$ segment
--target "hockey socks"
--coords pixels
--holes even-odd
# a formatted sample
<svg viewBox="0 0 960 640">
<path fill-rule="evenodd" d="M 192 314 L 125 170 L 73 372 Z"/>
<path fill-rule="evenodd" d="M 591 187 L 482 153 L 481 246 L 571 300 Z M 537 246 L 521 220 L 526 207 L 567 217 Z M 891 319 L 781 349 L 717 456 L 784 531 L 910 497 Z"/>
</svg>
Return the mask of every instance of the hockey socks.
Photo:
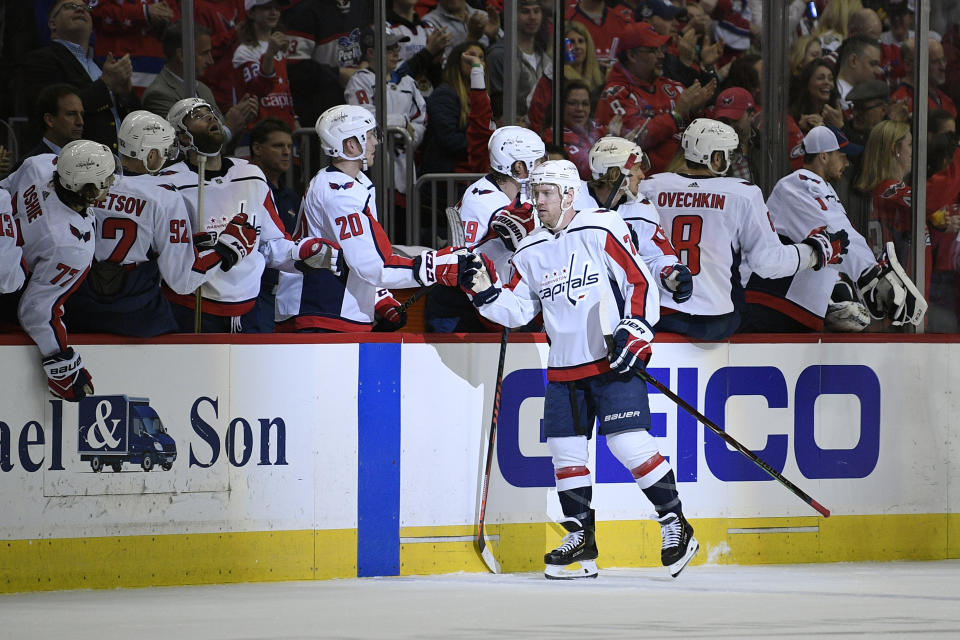
<svg viewBox="0 0 960 640">
<path fill-rule="evenodd" d="M 675 475 L 672 469 L 668 469 L 666 473 L 658 480 L 646 487 L 641 486 L 644 493 L 653 505 L 659 516 L 663 516 L 668 513 L 681 514 L 681 502 L 676 487 Z M 638 485 L 641 480 L 638 478 Z"/>
</svg>

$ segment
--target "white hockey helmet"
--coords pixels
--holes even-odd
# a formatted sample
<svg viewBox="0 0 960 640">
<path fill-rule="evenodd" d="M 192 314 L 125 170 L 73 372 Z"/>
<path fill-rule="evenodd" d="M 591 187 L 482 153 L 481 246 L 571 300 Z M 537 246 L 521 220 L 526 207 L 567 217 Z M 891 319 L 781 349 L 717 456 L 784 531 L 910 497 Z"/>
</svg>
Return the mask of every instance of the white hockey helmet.
<svg viewBox="0 0 960 640">
<path fill-rule="evenodd" d="M 515 162 L 522 161 L 526 167 L 528 175 L 532 172 L 536 161 L 545 158 L 545 145 L 542 139 L 533 131 L 523 127 L 510 125 L 498 128 L 493 132 L 488 142 L 489 161 L 492 169 L 497 172 L 512 177 L 512 167 Z"/>
<path fill-rule="evenodd" d="M 682 135 L 681 144 L 686 160 L 704 165 L 715 175 L 725 175 L 734 160 L 734 154 L 739 151 L 740 145 L 739 136 L 731 126 L 709 118 L 698 118 L 689 124 Z M 711 160 L 713 152 L 722 152 L 724 159 L 724 166 L 719 172 L 714 170 Z"/>
<path fill-rule="evenodd" d="M 99 191 L 97 197 L 85 197 L 90 201 L 102 198 L 115 180 L 116 163 L 113 155 L 108 147 L 100 143 L 87 140 L 76 140 L 65 145 L 61 150 L 56 163 L 56 171 L 60 184 L 71 192 L 82 195 L 86 185 L 91 184 Z"/>
<path fill-rule="evenodd" d="M 160 155 L 165 161 L 175 159 L 178 152 L 174 128 L 163 118 L 145 110 L 139 110 L 130 113 L 124 119 L 118 131 L 118 149 L 121 156 L 125 156 L 139 160 L 143 162 L 149 173 L 156 174 L 163 166 L 153 169 L 147 166 L 147 159 L 151 150 L 156 149 Z"/>
<path fill-rule="evenodd" d="M 565 212 L 572 207 L 578 196 L 582 184 L 576 166 L 568 160 L 553 160 L 543 162 L 532 171 L 529 181 L 531 189 L 535 192 L 537 185 L 557 185 L 561 199 L 561 213 L 553 227 L 549 225 L 541 219 L 545 226 L 551 229 L 555 229 L 563 219 Z M 564 196 L 568 194 L 568 190 L 572 190 L 572 197 L 568 206 L 563 207 Z"/>
<path fill-rule="evenodd" d="M 223 122 L 210 104 L 201 98 L 192 97 L 182 99 L 178 101 L 172 106 L 168 112 L 166 120 L 174 129 L 177 134 L 183 134 L 188 137 L 189 143 L 183 148 L 193 150 L 204 155 L 217 155 L 219 152 L 211 154 L 202 152 L 197 148 L 192 135 L 189 131 L 185 122 L 186 118 L 198 110 L 205 107 L 215 116 L 223 127 Z"/>
<path fill-rule="evenodd" d="M 606 136 L 596 141 L 589 153 L 589 165 L 593 179 L 601 179 L 610 168 L 616 167 L 624 174 L 628 174 L 634 163 L 639 163 L 644 170 L 649 167 L 649 161 L 646 155 L 638 145 L 624 138 L 613 136 Z M 630 160 L 630 167 L 626 166 Z"/>
<path fill-rule="evenodd" d="M 356 105 L 338 105 L 328 109 L 321 114 L 315 124 L 315 129 L 320 139 L 323 152 L 328 156 L 342 158 L 348 160 L 365 160 L 364 150 L 357 156 L 348 156 L 344 150 L 344 143 L 351 138 L 356 136 L 362 150 L 366 149 L 367 136 L 370 131 L 377 129 L 377 124 L 374 116 L 363 107 Z M 379 130 L 375 134 L 380 139 Z"/>
</svg>

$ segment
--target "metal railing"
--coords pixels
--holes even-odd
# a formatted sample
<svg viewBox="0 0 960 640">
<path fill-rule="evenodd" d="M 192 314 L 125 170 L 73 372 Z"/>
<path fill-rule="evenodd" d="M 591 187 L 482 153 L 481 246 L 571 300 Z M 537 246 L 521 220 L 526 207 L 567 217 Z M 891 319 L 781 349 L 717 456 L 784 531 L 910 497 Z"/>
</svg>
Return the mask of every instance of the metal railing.
<svg viewBox="0 0 960 640">
<path fill-rule="evenodd" d="M 454 206 L 460 199 L 460 187 L 466 188 L 470 184 L 487 174 L 484 173 L 433 173 L 420 176 L 416 181 L 416 185 L 411 198 L 408 194 L 408 210 L 412 211 L 416 229 L 423 231 L 424 227 L 422 222 L 425 206 L 429 223 L 431 246 L 436 246 L 440 241 L 438 220 L 441 214 L 446 218 L 445 210 L 449 206 Z M 421 189 L 429 184 L 430 199 L 427 203 L 421 203 Z M 438 188 L 441 183 L 445 184 L 444 199 L 438 199 Z"/>
</svg>

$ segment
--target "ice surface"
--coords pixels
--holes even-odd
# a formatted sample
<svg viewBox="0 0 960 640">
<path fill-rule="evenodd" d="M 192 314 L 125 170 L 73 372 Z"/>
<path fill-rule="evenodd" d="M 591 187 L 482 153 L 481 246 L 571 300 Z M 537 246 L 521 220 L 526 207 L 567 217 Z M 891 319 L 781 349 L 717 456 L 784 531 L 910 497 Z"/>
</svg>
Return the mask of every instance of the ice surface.
<svg viewBox="0 0 960 640">
<path fill-rule="evenodd" d="M 0 640 L 144 638 L 222 640 L 333 638 L 350 639 L 555 639 L 568 637 L 613 638 L 898 638 L 903 637 L 960 638 L 960 561 L 931 562 L 768 566 L 692 566 L 674 581 L 661 569 L 601 569 L 599 579 L 564 582 L 546 581 L 541 574 L 468 574 L 298 582 L 0 595 Z"/>
</svg>

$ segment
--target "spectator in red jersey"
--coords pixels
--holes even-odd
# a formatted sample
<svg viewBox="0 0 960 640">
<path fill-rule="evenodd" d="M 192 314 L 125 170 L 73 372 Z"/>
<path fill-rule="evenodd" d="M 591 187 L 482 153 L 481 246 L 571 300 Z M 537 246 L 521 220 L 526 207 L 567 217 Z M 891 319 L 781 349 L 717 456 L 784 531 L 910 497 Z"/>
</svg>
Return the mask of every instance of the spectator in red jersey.
<svg viewBox="0 0 960 640">
<path fill-rule="evenodd" d="M 868 139 L 864 154 L 863 167 L 856 186 L 859 190 L 873 193 L 873 214 L 870 233 L 868 240 L 876 251 L 884 242 L 893 241 L 901 265 L 911 264 L 910 250 L 913 230 L 910 195 L 911 187 L 902 180 L 910 170 L 912 159 L 912 140 L 909 123 L 886 120 L 875 126 Z M 960 190 L 960 147 L 954 149 L 952 160 L 947 164 L 946 168 L 930 176 L 926 183 L 927 196 L 926 213 L 928 219 L 937 211 L 955 201 Z M 924 228 L 927 248 L 927 292 L 932 269 L 932 255 L 929 232 Z"/>
<path fill-rule="evenodd" d="M 422 173 L 462 171 L 483 171 L 487 161 L 486 144 L 491 131 L 492 113 L 489 96 L 486 90 L 484 68 L 484 49 L 478 42 L 468 41 L 456 46 L 451 50 L 443 71 L 443 82 L 433 92 L 426 102 L 427 110 L 427 126 L 422 147 Z"/>
<path fill-rule="evenodd" d="M 211 89 L 221 111 L 225 111 L 237 102 L 236 79 L 232 63 L 233 53 L 239 43 L 238 27 L 245 17 L 244 0 L 196 0 L 194 7 L 195 22 L 209 30 L 211 38 L 213 62 L 203 75 L 202 79 Z"/>
<path fill-rule="evenodd" d="M 564 81 L 579 80 L 585 82 L 589 88 L 592 100 L 598 96 L 605 82 L 605 76 L 598 63 L 591 35 L 586 26 L 581 22 L 567 21 L 565 25 L 565 60 L 563 68 Z M 552 90 L 554 71 L 551 67 L 538 81 L 528 109 L 529 127 L 536 131 L 541 130 L 544 122 L 550 120 L 548 114 L 552 104 Z"/>
<path fill-rule="evenodd" d="M 174 0 L 114 0 L 110 2 L 93 3 L 91 10 L 94 26 L 96 56 L 105 57 L 109 52 L 130 52 L 133 72 L 132 81 L 134 90 L 140 95 L 159 73 L 164 63 L 162 47 L 162 35 L 168 25 L 179 20 L 178 3 Z"/>
<path fill-rule="evenodd" d="M 679 134 L 687 122 L 697 115 L 716 91 L 716 79 L 702 87 L 698 81 L 686 89 L 678 83 L 661 77 L 666 45 L 670 37 L 658 34 L 649 23 L 639 22 L 626 29 L 616 63 L 610 73 L 596 110 L 596 121 L 602 126 L 608 125 L 615 116 L 620 116 L 625 134 L 619 134 L 642 147 L 651 159 L 652 173 L 662 172 L 673 157 L 679 143 Z"/>
<path fill-rule="evenodd" d="M 242 92 L 256 95 L 259 100 L 259 118 L 274 117 L 286 123 L 293 131 L 300 127 L 294 110 L 286 64 L 286 52 L 291 39 L 277 27 L 280 19 L 280 3 L 276 0 L 246 0 L 247 18 L 240 27 L 240 43 L 233 55 L 233 66 L 240 74 L 239 83 Z"/>
<path fill-rule="evenodd" d="M 582 180 L 589 181 L 592 176 L 589 164 L 589 152 L 596 140 L 603 136 L 603 131 L 591 118 L 591 102 L 589 88 L 583 81 L 572 80 L 565 82 L 562 95 L 564 123 L 563 136 L 563 145 L 567 153 L 567 158 L 575 164 Z M 544 131 L 543 138 L 546 143 L 553 140 L 553 127 Z"/>
<path fill-rule="evenodd" d="M 928 110 L 941 109 L 947 111 L 956 119 L 958 113 L 954 101 L 940 88 L 946 84 L 947 62 L 942 45 L 931 37 L 929 41 L 928 88 Z M 893 93 L 891 98 L 896 101 L 904 101 L 907 105 L 908 110 L 912 115 L 913 111 L 914 92 L 912 82 L 905 78 L 903 82 Z M 912 41 L 904 44 L 901 48 L 905 65 L 909 69 L 913 68 L 915 48 Z"/>
<path fill-rule="evenodd" d="M 611 8 L 602 0 L 579 0 L 569 4 L 566 11 L 565 20 L 579 22 L 585 26 L 590 33 L 595 47 L 597 60 L 601 67 L 605 71 L 612 67 L 622 46 L 625 29 L 633 22 L 632 12 L 622 7 Z"/>
</svg>

